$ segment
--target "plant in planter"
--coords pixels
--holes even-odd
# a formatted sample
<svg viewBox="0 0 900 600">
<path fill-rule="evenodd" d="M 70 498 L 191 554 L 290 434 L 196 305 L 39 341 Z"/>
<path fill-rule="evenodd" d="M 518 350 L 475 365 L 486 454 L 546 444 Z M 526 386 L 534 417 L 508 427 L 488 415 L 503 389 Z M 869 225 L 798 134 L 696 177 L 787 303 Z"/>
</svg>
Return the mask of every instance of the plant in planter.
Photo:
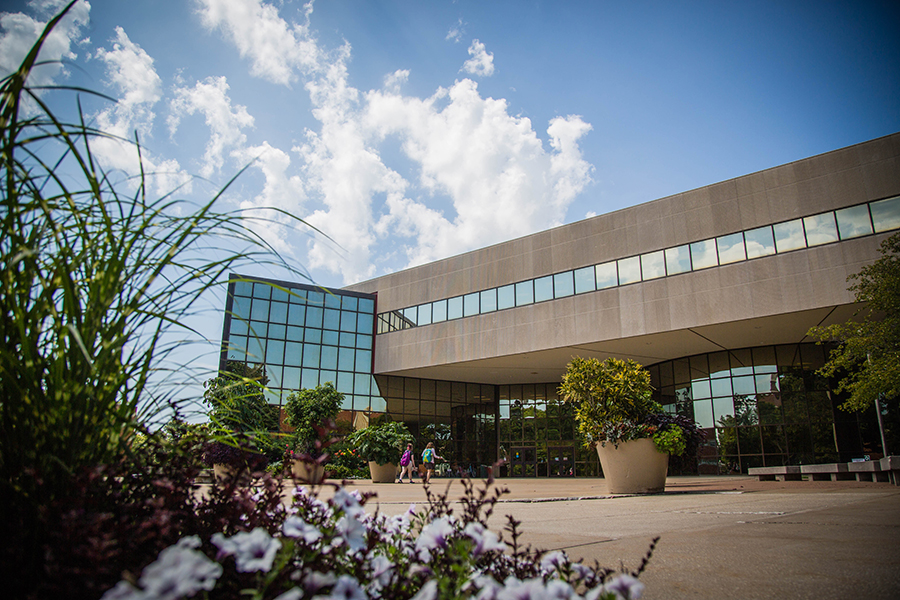
<svg viewBox="0 0 900 600">
<path fill-rule="evenodd" d="M 649 373 L 638 363 L 609 358 L 604 361 L 575 357 L 568 365 L 558 392 L 565 401 L 575 404 L 578 427 L 588 446 L 596 446 L 608 487 L 611 493 L 646 493 L 664 490 L 669 455 L 682 456 L 691 451 L 695 456 L 703 436 L 689 418 L 665 414 L 661 406 L 653 400 Z"/>
<path fill-rule="evenodd" d="M 363 458 L 369 462 L 369 468 L 374 483 L 394 482 L 396 476 L 399 457 L 406 445 L 415 440 L 403 422 L 375 423 L 366 428 L 354 432 L 348 437 L 348 441 L 359 451 Z"/>
<path fill-rule="evenodd" d="M 294 457 L 292 471 L 295 478 L 314 483 L 320 482 L 324 477 L 324 465 L 328 458 L 325 450 L 330 440 L 330 432 L 335 428 L 334 421 L 342 407 L 344 395 L 336 390 L 330 381 L 311 389 L 305 389 L 292 393 L 288 398 L 284 408 L 287 424 L 294 428 L 291 444 Z"/>
</svg>

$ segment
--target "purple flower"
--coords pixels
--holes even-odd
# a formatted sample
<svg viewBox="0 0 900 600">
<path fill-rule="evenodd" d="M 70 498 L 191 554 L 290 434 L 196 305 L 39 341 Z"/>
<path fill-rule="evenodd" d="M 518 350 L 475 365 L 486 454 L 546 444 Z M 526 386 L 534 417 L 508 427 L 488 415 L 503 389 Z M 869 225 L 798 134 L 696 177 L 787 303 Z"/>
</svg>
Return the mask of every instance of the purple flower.
<svg viewBox="0 0 900 600">
<path fill-rule="evenodd" d="M 326 596 L 315 596 L 313 600 L 368 600 L 367 595 L 356 579 L 348 575 L 342 575 L 337 581 L 331 593 Z"/>
<path fill-rule="evenodd" d="M 441 517 L 436 519 L 423 528 L 416 543 L 416 548 L 421 554 L 423 550 L 427 552 L 436 549 L 441 549 L 446 547 L 448 538 L 455 532 L 448 517 Z"/>
<path fill-rule="evenodd" d="M 638 579 L 626 574 L 621 574 L 603 586 L 603 590 L 607 592 L 611 592 L 615 594 L 617 599 L 621 598 L 624 600 L 636 600 L 640 598 L 643 592 L 645 586 Z"/>
<path fill-rule="evenodd" d="M 307 523 L 301 517 L 295 516 L 290 516 L 285 521 L 282 529 L 285 536 L 295 538 L 301 539 L 308 544 L 311 544 L 322 538 L 322 533 L 314 526 Z"/>
<path fill-rule="evenodd" d="M 281 547 L 281 542 L 271 537 L 263 528 L 257 527 L 250 533 L 240 532 L 231 538 L 226 538 L 222 533 L 217 533 L 212 536 L 212 543 L 219 548 L 218 558 L 234 555 L 238 572 L 268 571 L 271 569 L 275 556 Z"/>
<path fill-rule="evenodd" d="M 502 552 L 506 550 L 506 545 L 499 541 L 497 534 L 487 529 L 482 524 L 475 522 L 471 522 L 465 528 L 464 533 L 476 543 L 472 554 L 476 557 L 481 556 L 483 553 L 496 550 Z"/>
</svg>

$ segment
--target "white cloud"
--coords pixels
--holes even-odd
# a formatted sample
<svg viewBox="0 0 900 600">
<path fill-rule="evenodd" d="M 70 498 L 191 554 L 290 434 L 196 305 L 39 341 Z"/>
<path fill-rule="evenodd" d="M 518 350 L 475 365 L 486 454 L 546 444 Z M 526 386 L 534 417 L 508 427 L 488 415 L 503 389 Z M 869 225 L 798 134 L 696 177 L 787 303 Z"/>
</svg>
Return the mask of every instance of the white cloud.
<svg viewBox="0 0 900 600">
<path fill-rule="evenodd" d="M 321 60 L 318 47 L 309 34 L 309 16 L 312 12 L 312 3 L 305 5 L 305 23 L 290 25 L 279 16 L 277 9 L 258 0 L 200 0 L 200 12 L 203 22 L 208 28 L 221 30 L 236 47 L 242 57 L 251 59 L 253 75 L 278 84 L 288 85 L 296 79 L 295 69 L 309 70 L 317 67 Z"/>
<path fill-rule="evenodd" d="M 445 39 L 458 43 L 464 33 L 463 24 L 464 26 L 462 19 L 459 19 L 457 23 L 449 29 Z"/>
<path fill-rule="evenodd" d="M 203 82 L 198 82 L 191 88 L 176 88 L 170 107 L 170 115 L 168 122 L 171 135 L 175 133 L 183 116 L 198 113 L 202 114 L 210 131 L 210 137 L 207 143 L 201 165 L 200 174 L 208 178 L 223 167 L 225 155 L 230 151 L 241 150 L 246 143 L 246 137 L 241 130 L 253 126 L 254 120 L 243 105 L 232 106 L 228 93 L 229 87 L 225 77 L 208 77 Z"/>
<path fill-rule="evenodd" d="M 472 57 L 464 63 L 462 70 L 470 74 L 480 76 L 489 77 L 494 74 L 493 54 L 486 52 L 485 45 L 477 39 L 474 39 L 468 50 L 469 55 Z"/>
<path fill-rule="evenodd" d="M 0 76 L 5 76 L 18 68 L 49 21 L 65 3 L 61 0 L 34 0 L 26 4 L 28 10 L 34 17 L 22 12 L 16 13 L 0 12 Z M 44 42 L 37 61 L 51 61 L 32 70 L 28 83 L 33 86 L 52 85 L 58 78 L 67 76 L 67 72 L 59 61 L 63 59 L 73 59 L 77 56 L 71 50 L 72 44 L 76 42 L 83 27 L 88 23 L 91 6 L 87 1 L 77 2 L 57 25 Z"/>
</svg>

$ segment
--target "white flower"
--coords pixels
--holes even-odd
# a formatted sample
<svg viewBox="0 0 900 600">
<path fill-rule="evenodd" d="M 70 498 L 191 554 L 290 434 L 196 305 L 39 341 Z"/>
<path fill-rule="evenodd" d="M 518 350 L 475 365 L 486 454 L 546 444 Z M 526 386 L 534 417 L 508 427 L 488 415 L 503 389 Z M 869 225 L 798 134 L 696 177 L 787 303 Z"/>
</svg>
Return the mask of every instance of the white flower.
<svg viewBox="0 0 900 600">
<path fill-rule="evenodd" d="M 144 600 L 145 597 L 143 592 L 128 582 L 123 580 L 110 589 L 102 596 L 101 600 Z"/>
<path fill-rule="evenodd" d="M 308 591 L 314 593 L 323 587 L 333 585 L 337 580 L 335 576 L 332 572 L 326 573 L 321 573 L 313 571 L 306 576 L 303 581 L 304 588 Z"/>
<path fill-rule="evenodd" d="M 378 554 L 372 558 L 370 564 L 372 569 L 371 576 L 373 580 L 373 587 L 379 589 L 388 584 L 394 571 L 394 566 L 391 560 L 386 556 L 382 554 Z"/>
<path fill-rule="evenodd" d="M 615 577 L 614 579 L 602 586 L 605 592 L 611 592 L 615 594 L 617 599 L 621 598 L 625 600 L 636 600 L 641 597 L 645 586 L 637 579 L 627 574 L 622 574 Z"/>
<path fill-rule="evenodd" d="M 473 551 L 474 556 L 477 557 L 486 552 L 495 550 L 503 552 L 507 548 L 505 544 L 499 541 L 497 534 L 487 529 L 482 524 L 475 522 L 471 522 L 465 528 L 464 533 L 475 542 L 475 547 Z"/>
<path fill-rule="evenodd" d="M 366 593 L 360 585 L 354 578 L 348 575 L 342 575 L 337 581 L 331 593 L 327 596 L 315 596 L 313 600 L 368 600 Z"/>
<path fill-rule="evenodd" d="M 223 571 L 222 566 L 211 560 L 201 552 L 195 550 L 201 545 L 198 536 L 190 536 L 181 539 L 177 544 L 161 551 L 156 561 L 145 568 L 138 582 L 143 589 L 143 597 L 163 600 L 180 598 L 193 595 L 200 590 L 212 590 Z"/>
<path fill-rule="evenodd" d="M 343 511 L 345 514 L 360 518 L 364 516 L 365 512 L 360 503 L 361 498 L 358 491 L 349 492 L 342 488 L 335 493 L 332 501 L 335 506 Z"/>
<path fill-rule="evenodd" d="M 275 600 L 300 600 L 303 596 L 302 592 L 299 588 L 295 587 L 275 597 Z"/>
<path fill-rule="evenodd" d="M 219 556 L 235 555 L 237 570 L 241 572 L 266 571 L 270 570 L 276 554 L 281 547 L 281 542 L 271 537 L 265 529 L 258 527 L 249 533 L 241 531 L 231 538 L 226 538 L 222 533 L 217 533 L 212 536 L 212 542 L 220 549 Z"/>
<path fill-rule="evenodd" d="M 446 547 L 448 538 L 455 532 L 448 517 L 441 517 L 436 519 L 423 528 L 416 543 L 416 549 L 421 554 L 423 550 L 429 552 L 435 549 L 440 549 Z"/>
<path fill-rule="evenodd" d="M 351 550 L 362 550 L 366 548 L 366 535 L 367 531 L 364 524 L 360 520 L 349 515 L 343 515 L 336 525 L 336 529 L 341 537 Z"/>
<path fill-rule="evenodd" d="M 438 594 L 437 581 L 432 579 L 425 584 L 420 590 L 411 600 L 437 600 Z"/>
<path fill-rule="evenodd" d="M 541 567 L 542 571 L 549 573 L 556 571 L 564 565 L 568 564 L 568 557 L 563 551 L 554 551 L 545 554 L 541 561 Z"/>
<path fill-rule="evenodd" d="M 322 538 L 322 533 L 314 526 L 307 523 L 301 517 L 295 516 L 290 516 L 285 521 L 282 528 L 285 536 L 296 538 L 300 538 L 308 544 L 311 544 Z"/>
</svg>

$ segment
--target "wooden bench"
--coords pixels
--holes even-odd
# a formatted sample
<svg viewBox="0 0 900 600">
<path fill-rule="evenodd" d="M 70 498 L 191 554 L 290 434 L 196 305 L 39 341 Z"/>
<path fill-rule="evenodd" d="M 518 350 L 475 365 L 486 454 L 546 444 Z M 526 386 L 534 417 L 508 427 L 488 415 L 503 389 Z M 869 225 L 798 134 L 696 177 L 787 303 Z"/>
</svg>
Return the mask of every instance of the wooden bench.
<svg viewBox="0 0 900 600">
<path fill-rule="evenodd" d="M 846 480 L 888 482 L 900 486 L 900 456 L 889 456 L 878 460 L 859 462 L 762 467 L 748 468 L 749 475 L 757 476 L 760 481 L 800 481 L 806 478 L 812 481 L 839 481 Z"/>
</svg>

